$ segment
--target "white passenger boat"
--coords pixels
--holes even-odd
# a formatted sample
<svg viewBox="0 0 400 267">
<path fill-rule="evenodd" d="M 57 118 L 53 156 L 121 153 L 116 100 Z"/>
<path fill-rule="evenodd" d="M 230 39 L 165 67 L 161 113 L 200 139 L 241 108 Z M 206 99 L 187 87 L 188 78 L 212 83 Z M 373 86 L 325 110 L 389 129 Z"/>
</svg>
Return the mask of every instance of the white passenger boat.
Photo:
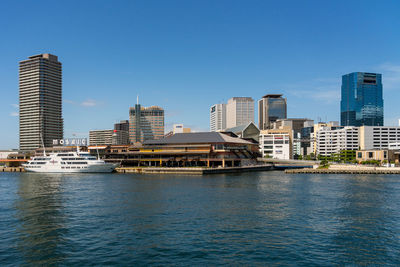
<svg viewBox="0 0 400 267">
<path fill-rule="evenodd" d="M 103 160 L 98 159 L 87 152 L 83 152 L 75 151 L 77 152 L 72 152 L 52 153 L 48 155 L 36 156 L 29 161 L 25 164 L 23 164 L 24 169 L 29 172 L 54 173 L 103 173 L 112 172 L 116 168 L 117 164 L 107 163 Z"/>
</svg>

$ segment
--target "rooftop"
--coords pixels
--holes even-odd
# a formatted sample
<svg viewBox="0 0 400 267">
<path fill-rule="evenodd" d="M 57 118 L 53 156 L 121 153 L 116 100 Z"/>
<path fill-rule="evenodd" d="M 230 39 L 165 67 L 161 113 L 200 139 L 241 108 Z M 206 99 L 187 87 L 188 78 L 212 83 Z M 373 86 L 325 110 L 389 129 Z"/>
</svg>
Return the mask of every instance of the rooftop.
<svg viewBox="0 0 400 267">
<path fill-rule="evenodd" d="M 268 95 L 264 95 L 263 98 L 279 98 L 283 96 L 283 94 L 266 94 Z"/>
<path fill-rule="evenodd" d="M 217 132 L 198 132 L 196 133 L 177 133 L 171 136 L 155 140 L 149 140 L 144 142 L 144 145 L 179 144 L 199 144 L 206 143 L 210 144 L 211 143 L 231 143 L 247 145 L 248 144 L 253 144 L 240 138 L 236 138 L 228 136 L 228 135 Z"/>
</svg>

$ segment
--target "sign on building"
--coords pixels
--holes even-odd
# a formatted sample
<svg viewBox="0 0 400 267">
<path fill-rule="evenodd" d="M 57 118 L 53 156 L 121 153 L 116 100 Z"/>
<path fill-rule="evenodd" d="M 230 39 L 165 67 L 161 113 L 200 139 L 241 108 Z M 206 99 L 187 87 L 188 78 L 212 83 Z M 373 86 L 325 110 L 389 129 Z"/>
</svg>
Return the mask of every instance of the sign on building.
<svg viewBox="0 0 400 267">
<path fill-rule="evenodd" d="M 53 146 L 58 146 L 56 145 L 65 146 L 87 146 L 87 138 L 67 138 L 65 139 L 54 139 L 53 142 Z"/>
</svg>

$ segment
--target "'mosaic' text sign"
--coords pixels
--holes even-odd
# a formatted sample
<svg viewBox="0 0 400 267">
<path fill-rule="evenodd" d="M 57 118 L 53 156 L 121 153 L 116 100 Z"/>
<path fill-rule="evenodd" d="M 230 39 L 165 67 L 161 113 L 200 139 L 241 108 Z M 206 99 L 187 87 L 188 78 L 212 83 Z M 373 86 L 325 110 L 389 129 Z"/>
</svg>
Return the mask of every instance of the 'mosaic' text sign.
<svg viewBox="0 0 400 267">
<path fill-rule="evenodd" d="M 87 139 L 85 138 L 68 138 L 66 139 L 54 139 L 53 142 L 53 147 L 54 145 L 71 146 L 87 146 Z"/>
</svg>

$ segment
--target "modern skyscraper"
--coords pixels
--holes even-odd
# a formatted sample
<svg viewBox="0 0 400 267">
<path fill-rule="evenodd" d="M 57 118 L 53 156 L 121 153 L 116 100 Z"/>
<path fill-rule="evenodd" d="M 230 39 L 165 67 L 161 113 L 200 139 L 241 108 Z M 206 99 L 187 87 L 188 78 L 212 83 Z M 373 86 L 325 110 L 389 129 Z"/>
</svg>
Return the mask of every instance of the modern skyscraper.
<svg viewBox="0 0 400 267">
<path fill-rule="evenodd" d="M 28 60 L 24 60 L 19 63 L 19 142 L 21 150 L 33 150 L 42 146 L 42 139 L 45 147 L 50 147 L 53 145 L 53 139 L 63 139 L 62 97 L 62 68 L 61 64 L 58 60 L 57 56 L 49 54 L 32 55 Z"/>
<path fill-rule="evenodd" d="M 226 127 L 226 104 L 216 104 L 210 107 L 210 131 L 214 132 L 217 131 L 224 130 Z"/>
<path fill-rule="evenodd" d="M 374 73 L 355 72 L 348 74 L 342 76 L 341 99 L 341 126 L 383 126 L 384 121 L 383 106 L 383 96 L 382 75 Z"/>
<path fill-rule="evenodd" d="M 226 106 L 226 128 L 230 128 L 238 126 L 252 122 L 254 122 L 254 100 L 250 97 L 234 97 L 229 99 Z"/>
<path fill-rule="evenodd" d="M 269 94 L 264 96 L 258 101 L 259 117 L 259 129 L 262 130 L 270 129 L 272 123 L 279 119 L 287 119 L 287 102 L 286 98 L 282 98 L 282 94 Z"/>
<path fill-rule="evenodd" d="M 129 134 L 130 142 L 132 143 L 139 142 L 143 143 L 144 141 L 162 138 L 164 135 L 164 111 L 161 107 L 155 106 L 147 107 L 143 107 L 142 108 L 140 104 L 136 104 L 135 107 L 130 108 Z"/>
</svg>

